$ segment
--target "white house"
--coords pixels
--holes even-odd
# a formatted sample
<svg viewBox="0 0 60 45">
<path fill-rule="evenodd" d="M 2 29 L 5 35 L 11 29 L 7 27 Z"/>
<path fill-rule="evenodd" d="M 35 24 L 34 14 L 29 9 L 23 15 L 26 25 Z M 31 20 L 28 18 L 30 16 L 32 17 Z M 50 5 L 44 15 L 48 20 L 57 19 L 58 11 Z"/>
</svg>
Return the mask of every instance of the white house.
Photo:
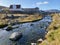
<svg viewBox="0 0 60 45">
<path fill-rule="evenodd" d="M 21 5 L 10 5 L 9 10 L 12 11 L 23 11 L 21 7 Z"/>
<path fill-rule="evenodd" d="M 38 7 L 32 8 L 21 8 L 21 5 L 10 5 L 9 10 L 11 11 L 15 11 L 20 12 L 18 11 L 25 13 L 33 13 L 36 12 L 34 13 L 39 12 L 39 8 Z"/>
</svg>

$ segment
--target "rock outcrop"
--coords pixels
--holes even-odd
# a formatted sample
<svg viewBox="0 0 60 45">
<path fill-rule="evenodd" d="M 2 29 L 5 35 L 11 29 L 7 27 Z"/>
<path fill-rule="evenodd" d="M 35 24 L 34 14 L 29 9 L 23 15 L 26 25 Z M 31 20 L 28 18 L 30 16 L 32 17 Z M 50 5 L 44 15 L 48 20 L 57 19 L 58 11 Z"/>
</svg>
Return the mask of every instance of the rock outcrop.
<svg viewBox="0 0 60 45">
<path fill-rule="evenodd" d="M 22 36 L 22 33 L 20 32 L 14 32 L 14 34 L 13 32 L 9 38 L 11 41 L 15 41 L 19 40 Z"/>
</svg>

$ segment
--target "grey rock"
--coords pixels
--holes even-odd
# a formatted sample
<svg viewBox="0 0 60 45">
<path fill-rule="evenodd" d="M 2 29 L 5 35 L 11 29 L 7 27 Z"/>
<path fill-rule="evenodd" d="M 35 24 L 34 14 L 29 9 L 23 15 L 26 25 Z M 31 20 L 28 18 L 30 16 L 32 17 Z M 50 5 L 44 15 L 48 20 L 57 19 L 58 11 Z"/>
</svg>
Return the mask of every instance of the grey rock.
<svg viewBox="0 0 60 45">
<path fill-rule="evenodd" d="M 13 32 L 9 38 L 11 41 L 15 41 L 19 40 L 22 36 L 22 33 L 20 32 L 14 32 L 14 34 Z"/>
</svg>

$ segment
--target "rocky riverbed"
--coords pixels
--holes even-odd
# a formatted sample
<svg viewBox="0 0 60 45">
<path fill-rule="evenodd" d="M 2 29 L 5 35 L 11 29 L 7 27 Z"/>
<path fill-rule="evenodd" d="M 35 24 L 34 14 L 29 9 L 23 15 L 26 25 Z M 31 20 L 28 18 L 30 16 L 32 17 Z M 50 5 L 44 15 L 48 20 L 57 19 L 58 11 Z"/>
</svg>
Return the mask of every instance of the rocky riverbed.
<svg viewBox="0 0 60 45">
<path fill-rule="evenodd" d="M 0 29 L 0 45 L 15 45 L 13 44 L 17 43 L 17 45 L 29 45 L 33 42 L 37 42 L 37 40 L 41 38 L 44 39 L 44 38 L 47 33 L 46 27 L 47 28 L 48 27 L 52 20 L 51 16 L 47 16 L 45 17 L 41 20 L 40 21 L 27 23 L 19 24 L 12 26 L 13 27 L 19 26 L 17 27 L 19 28 L 16 28 L 11 31 L 6 31 L 5 29 L 6 27 L 2 29 Z M 14 42 L 10 40 L 9 39 L 10 35 L 14 32 L 21 32 L 23 36 L 22 37 L 22 38 L 15 42 Z"/>
</svg>

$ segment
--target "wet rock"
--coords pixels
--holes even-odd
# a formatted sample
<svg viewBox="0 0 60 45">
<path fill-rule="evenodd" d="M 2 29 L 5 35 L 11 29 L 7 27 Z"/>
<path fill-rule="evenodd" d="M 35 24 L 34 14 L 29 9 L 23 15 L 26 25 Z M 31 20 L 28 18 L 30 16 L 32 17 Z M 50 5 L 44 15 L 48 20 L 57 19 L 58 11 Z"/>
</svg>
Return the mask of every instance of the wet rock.
<svg viewBox="0 0 60 45">
<path fill-rule="evenodd" d="M 31 43 L 31 45 L 38 45 L 35 43 Z"/>
<path fill-rule="evenodd" d="M 30 26 L 33 26 L 35 24 L 30 24 Z"/>
<path fill-rule="evenodd" d="M 14 28 L 19 28 L 19 25 L 13 25 L 15 26 L 11 26 Z"/>
<path fill-rule="evenodd" d="M 8 38 L 12 41 L 16 41 L 18 40 L 22 37 L 22 33 L 20 32 L 16 32 L 12 33 L 12 35 Z"/>
<path fill-rule="evenodd" d="M 40 43 L 44 40 L 40 38 L 40 39 L 37 40 L 38 43 Z"/>
<path fill-rule="evenodd" d="M 11 26 L 10 26 L 6 28 L 6 31 L 10 31 L 14 28 Z"/>
</svg>

